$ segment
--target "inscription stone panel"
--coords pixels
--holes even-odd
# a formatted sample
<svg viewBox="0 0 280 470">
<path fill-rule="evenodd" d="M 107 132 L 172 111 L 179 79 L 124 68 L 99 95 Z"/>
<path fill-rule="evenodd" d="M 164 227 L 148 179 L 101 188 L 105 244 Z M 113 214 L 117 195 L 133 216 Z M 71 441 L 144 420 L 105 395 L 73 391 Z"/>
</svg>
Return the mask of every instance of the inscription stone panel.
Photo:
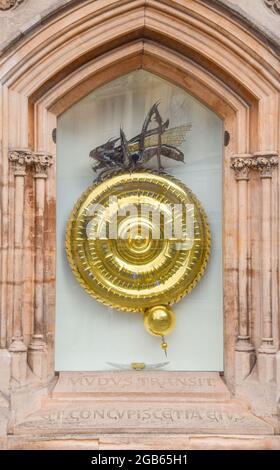
<svg viewBox="0 0 280 470">
<path fill-rule="evenodd" d="M 23 422 L 16 426 L 15 433 L 29 435 L 35 432 L 43 435 L 50 433 L 60 434 L 74 433 L 83 434 L 128 432 L 133 433 L 154 432 L 169 433 L 236 434 L 256 434 L 269 435 L 274 434 L 274 429 L 270 424 L 252 414 L 245 405 L 233 399 L 218 373 L 199 372 L 135 371 L 112 371 L 107 372 L 61 372 L 51 398 L 45 402 L 41 410 L 32 414 Z"/>
<path fill-rule="evenodd" d="M 82 396 L 94 396 L 110 394 L 126 396 L 127 395 L 137 394 L 153 396 L 164 395 L 165 398 L 176 395 L 176 397 L 182 396 L 189 399 L 213 399 L 226 400 L 230 398 L 230 393 L 218 373 L 198 372 L 171 372 L 160 371 L 154 372 L 120 371 L 113 371 L 111 372 L 61 372 L 57 383 L 53 392 L 53 397 Z"/>
<path fill-rule="evenodd" d="M 185 403 L 167 404 L 163 403 L 125 402 L 114 403 L 104 402 L 95 403 L 92 399 L 91 403 L 87 401 L 75 404 L 71 403 L 64 403 L 48 406 L 31 416 L 23 423 L 16 428 L 16 433 L 23 434 L 35 431 L 41 433 L 55 432 L 59 433 L 72 432 L 81 433 L 108 432 L 119 432 L 125 429 L 126 432 L 160 431 L 162 432 L 207 433 L 236 434 L 274 434 L 273 428 L 269 424 L 253 415 L 236 403 L 228 404 L 217 404 L 205 403 L 195 404 Z"/>
</svg>

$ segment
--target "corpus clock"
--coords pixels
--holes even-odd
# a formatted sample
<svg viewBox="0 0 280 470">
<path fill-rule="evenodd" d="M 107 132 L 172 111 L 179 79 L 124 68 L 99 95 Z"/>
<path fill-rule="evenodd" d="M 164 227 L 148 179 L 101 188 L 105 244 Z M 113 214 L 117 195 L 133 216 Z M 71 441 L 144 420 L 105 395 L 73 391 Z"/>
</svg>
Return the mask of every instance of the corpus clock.
<svg viewBox="0 0 280 470">
<path fill-rule="evenodd" d="M 148 332 L 162 338 L 162 346 L 166 351 L 167 345 L 165 338 L 175 327 L 175 315 L 171 306 L 192 290 L 202 277 L 209 259 L 211 239 L 207 217 L 202 206 L 193 192 L 180 181 L 164 171 L 162 164 L 162 156 L 181 162 L 184 162 L 184 155 L 177 147 L 183 140 L 190 126 L 183 125 L 169 130 L 169 120 L 163 122 L 156 103 L 147 115 L 141 133 L 128 141 L 122 129 L 118 139 L 113 139 L 93 150 L 90 155 L 94 163 L 93 169 L 99 173 L 94 182 L 81 196 L 73 208 L 67 224 L 66 243 L 67 256 L 74 275 L 84 290 L 96 300 L 108 306 L 127 312 L 143 314 L 144 324 Z M 147 169 L 146 165 L 153 157 L 157 157 L 158 169 Z M 156 127 L 151 126 L 152 120 L 156 121 Z"/>
</svg>

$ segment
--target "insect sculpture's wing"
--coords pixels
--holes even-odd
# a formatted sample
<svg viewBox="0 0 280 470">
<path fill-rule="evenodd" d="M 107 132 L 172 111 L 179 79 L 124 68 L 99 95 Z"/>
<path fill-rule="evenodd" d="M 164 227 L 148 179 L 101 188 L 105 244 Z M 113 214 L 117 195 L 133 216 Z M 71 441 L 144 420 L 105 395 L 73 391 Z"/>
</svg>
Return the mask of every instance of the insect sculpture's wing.
<svg viewBox="0 0 280 470">
<path fill-rule="evenodd" d="M 186 139 L 186 134 L 191 130 L 192 126 L 191 124 L 185 124 L 187 125 L 183 125 L 169 129 L 166 130 L 162 135 L 162 144 L 165 145 L 170 145 L 174 147 L 177 147 L 181 145 Z M 157 144 L 157 136 L 151 136 L 146 138 L 145 142 L 145 146 L 146 148 Z"/>
<path fill-rule="evenodd" d="M 192 125 L 190 124 L 187 124 L 179 126 L 166 130 L 162 135 L 162 145 L 169 145 L 173 147 L 178 147 L 186 140 L 186 136 L 187 132 L 191 131 Z M 158 144 L 158 135 L 153 135 L 145 138 L 145 148 L 153 147 Z M 129 152 L 137 152 L 139 149 L 139 142 L 129 144 Z"/>
</svg>

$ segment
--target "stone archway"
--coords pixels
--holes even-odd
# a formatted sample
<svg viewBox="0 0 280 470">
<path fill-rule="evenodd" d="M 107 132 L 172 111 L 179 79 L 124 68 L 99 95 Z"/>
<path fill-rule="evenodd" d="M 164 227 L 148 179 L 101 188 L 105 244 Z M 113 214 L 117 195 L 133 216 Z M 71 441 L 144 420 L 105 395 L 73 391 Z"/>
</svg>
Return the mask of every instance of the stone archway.
<svg viewBox="0 0 280 470">
<path fill-rule="evenodd" d="M 52 137 L 57 116 L 82 97 L 102 84 L 131 71 L 142 68 L 173 82 L 198 98 L 222 118 L 230 140 L 224 151 L 224 307 L 225 329 L 225 379 L 230 390 L 245 397 L 260 414 L 275 415 L 279 390 L 277 379 L 279 336 L 278 292 L 277 275 L 279 262 L 278 241 L 279 222 L 278 218 L 279 80 L 280 63 L 274 52 L 237 22 L 218 10 L 199 1 L 185 2 L 178 0 L 155 1 L 97 0 L 70 7 L 55 16 L 5 53 L 0 62 L 2 111 L 5 118 L 1 127 L 2 177 L 2 241 L 1 264 L 2 279 L 1 316 L 1 354 L 4 369 L 3 391 L 11 394 L 18 422 L 30 411 L 16 397 L 30 389 L 39 408 L 42 395 L 54 378 L 53 345 L 55 306 L 55 145 Z M 265 404 L 261 398 L 264 389 L 270 398 Z M 250 375 L 253 385 L 247 380 Z"/>
</svg>

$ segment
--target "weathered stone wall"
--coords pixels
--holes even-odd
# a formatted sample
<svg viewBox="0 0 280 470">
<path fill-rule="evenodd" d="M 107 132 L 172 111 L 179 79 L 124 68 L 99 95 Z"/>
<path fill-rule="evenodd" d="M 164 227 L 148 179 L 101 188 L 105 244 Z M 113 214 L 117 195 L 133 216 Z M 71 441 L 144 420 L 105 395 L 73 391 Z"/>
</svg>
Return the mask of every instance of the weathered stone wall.
<svg viewBox="0 0 280 470">
<path fill-rule="evenodd" d="M 246 19 L 259 30 L 276 42 L 279 42 L 280 38 L 280 4 L 279 0 L 215 0 L 213 3 L 226 5 L 229 8 L 242 17 Z M 211 3 L 211 1 L 207 1 L 204 3 Z"/>
<path fill-rule="evenodd" d="M 43 20 L 58 9 L 73 3 L 87 3 L 87 0 L 39 0 L 0 0 L 0 50 L 19 37 L 26 34 L 32 28 L 41 24 Z M 200 0 L 205 3 L 224 6 L 230 9 L 236 14 L 245 20 L 276 43 L 280 41 L 280 0 Z"/>
<path fill-rule="evenodd" d="M 24 0 L 17 5 L 15 4 L 12 8 L 8 8 L 9 4 L 13 5 L 13 2 L 6 0 L 0 0 L 0 39 L 1 49 L 2 49 L 19 36 L 23 35 L 33 27 L 41 24 L 43 18 L 47 17 L 50 13 L 63 6 L 74 2 L 71 0 Z M 1 7 L 6 9 L 2 11 Z"/>
<path fill-rule="evenodd" d="M 77 420 L 76 437 L 82 428 L 81 446 L 86 446 L 90 437 L 98 446 L 111 445 L 119 431 L 99 422 L 84 429 L 84 420 L 93 420 L 96 408 L 95 397 L 90 397 L 86 410 L 81 406 L 71 410 L 72 394 L 66 391 L 66 404 L 56 400 L 50 392 L 58 379 L 53 365 L 55 312 L 55 266 L 56 148 L 53 138 L 58 116 L 87 94 L 101 85 L 134 70 L 143 69 L 177 85 L 194 96 L 224 120 L 224 127 L 230 137 L 224 149 L 224 278 L 225 370 L 223 379 L 235 403 L 219 398 L 213 411 L 213 402 L 207 415 L 191 411 L 184 413 L 184 423 L 180 430 L 176 422 L 174 446 L 233 447 L 280 448 L 279 433 L 280 363 L 279 302 L 279 142 L 280 61 L 266 39 L 254 34 L 244 26 L 244 21 L 213 7 L 221 0 L 91 0 L 69 2 L 70 7 L 48 21 L 42 20 L 46 8 L 68 2 L 49 2 L 24 0 L 19 5 L 1 12 L 0 29 L 6 44 L 22 30 L 31 33 L 0 58 L 0 78 L 1 121 L 0 130 L 1 222 L 0 421 L 0 448 L 44 447 L 51 448 L 60 445 L 60 431 L 67 431 L 69 447 L 75 446 L 68 419 Z M 205 428 L 198 443 L 189 433 L 192 420 L 215 417 L 228 432 L 228 419 L 233 420 L 232 437 L 226 442 L 219 429 L 205 437 Z M 140 445 L 139 436 L 128 423 L 122 430 L 120 447 Z M 44 411 L 54 412 L 47 424 L 51 442 L 40 444 L 37 424 L 51 415 Z M 109 398 L 118 410 L 129 405 L 118 392 Z M 260 22 L 268 15 L 279 23 L 279 15 L 263 4 Z M 150 422 L 149 433 L 157 432 L 156 439 L 148 445 L 162 446 L 163 438 Z M 18 24 L 7 33 L 8 16 L 18 18 Z M 28 5 L 35 7 L 21 23 L 20 15 Z M 153 396 L 153 418 L 164 416 L 157 406 Z M 106 408 L 109 404 L 107 399 L 103 414 L 111 419 L 116 415 Z M 185 402 L 185 397 L 178 394 L 175 409 Z M 143 418 L 143 396 L 139 406 L 139 419 Z M 43 26 L 30 32 L 32 21 Z M 235 428 L 241 420 L 245 422 L 240 431 Z M 46 437 L 46 428 L 42 425 L 41 436 Z M 0 4 L 9 6 L 9 0 L 0 0 Z M 135 416 L 135 398 L 130 406 Z M 265 427 L 254 426 L 260 419 Z M 170 397 L 167 393 L 166 402 L 169 409 Z M 254 0 L 254 14 L 259 0 Z M 239 406 L 237 414 L 230 408 Z M 270 38 L 277 35 L 270 30 Z M 199 401 L 199 408 L 207 405 Z M 256 427 L 261 433 L 258 440 Z M 104 428 L 107 436 L 104 444 Z M 248 438 L 245 443 L 241 434 Z"/>
</svg>

